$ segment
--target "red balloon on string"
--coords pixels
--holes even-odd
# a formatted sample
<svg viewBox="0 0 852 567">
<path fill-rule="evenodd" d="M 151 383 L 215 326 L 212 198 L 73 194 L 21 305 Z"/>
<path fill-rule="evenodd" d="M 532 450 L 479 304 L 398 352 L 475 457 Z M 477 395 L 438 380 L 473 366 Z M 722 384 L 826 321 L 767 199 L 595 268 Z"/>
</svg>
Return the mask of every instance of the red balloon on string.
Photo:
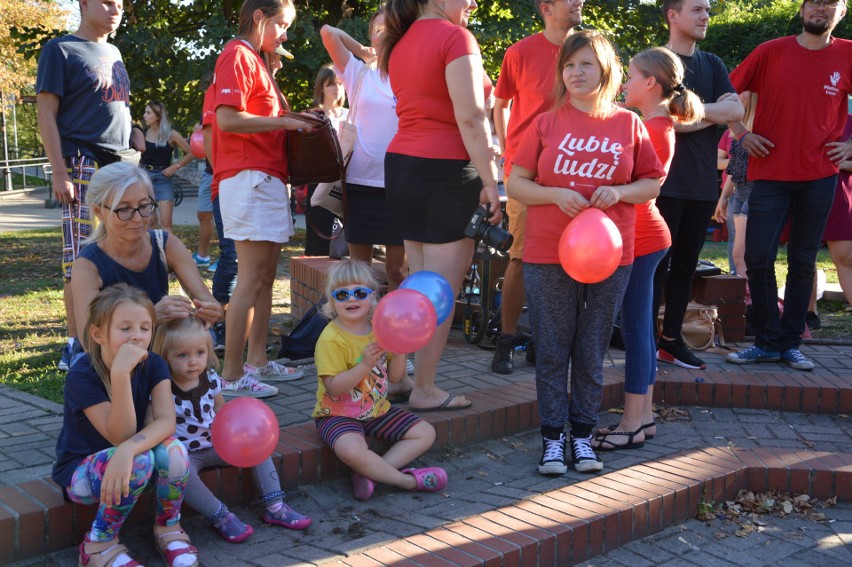
<svg viewBox="0 0 852 567">
<path fill-rule="evenodd" d="M 558 243 L 558 254 L 562 267 L 571 278 L 582 283 L 598 283 L 610 277 L 616 270 L 622 257 L 623 243 L 620 233 L 614 222 L 601 210 L 596 208 L 588 208 L 576 216 L 565 228 Z"/>
<path fill-rule="evenodd" d="M 221 458 L 235 467 L 246 468 L 258 465 L 271 455 L 277 444 L 280 430 L 276 416 L 269 406 L 255 398 L 238 398 L 226 403 L 214 418 L 211 430 L 213 447 Z"/>
<path fill-rule="evenodd" d="M 437 319 L 436 310 L 429 298 L 419 291 L 401 288 L 389 293 L 380 300 L 373 315 L 373 331 L 378 345 L 388 352 L 402 354 L 415 352 L 427 344 L 436 332 Z"/>
<path fill-rule="evenodd" d="M 198 159 L 202 159 L 206 158 L 206 155 L 204 147 L 204 140 L 202 131 L 195 131 L 190 137 L 190 147 L 192 155 Z"/>
</svg>

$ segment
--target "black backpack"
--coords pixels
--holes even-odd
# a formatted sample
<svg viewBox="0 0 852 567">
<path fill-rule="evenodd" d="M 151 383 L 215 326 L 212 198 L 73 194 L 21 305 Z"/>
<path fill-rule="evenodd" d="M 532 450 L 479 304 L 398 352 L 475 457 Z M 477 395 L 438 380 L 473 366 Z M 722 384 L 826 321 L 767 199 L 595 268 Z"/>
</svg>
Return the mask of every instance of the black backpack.
<svg viewBox="0 0 852 567">
<path fill-rule="evenodd" d="M 287 335 L 282 337 L 281 346 L 278 354 L 278 358 L 288 358 L 292 360 L 300 360 L 308 358 L 313 358 L 316 344 L 320 335 L 329 321 L 318 311 L 327 300 L 323 298 L 308 310 L 292 331 Z"/>
</svg>

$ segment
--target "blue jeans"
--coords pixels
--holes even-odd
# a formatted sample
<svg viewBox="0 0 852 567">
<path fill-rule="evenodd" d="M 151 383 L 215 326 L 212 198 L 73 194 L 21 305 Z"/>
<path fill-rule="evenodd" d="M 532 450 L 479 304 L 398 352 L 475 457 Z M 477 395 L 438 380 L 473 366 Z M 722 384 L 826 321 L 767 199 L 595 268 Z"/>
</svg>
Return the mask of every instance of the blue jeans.
<svg viewBox="0 0 852 567">
<path fill-rule="evenodd" d="M 749 200 L 749 218 L 746 231 L 745 261 L 753 305 L 753 320 L 756 346 L 771 351 L 782 351 L 800 346 L 805 324 L 805 318 L 812 289 L 816 257 L 828 215 L 832 205 L 837 175 L 810 181 L 791 182 L 762 180 L 755 181 Z M 789 218 L 790 222 L 790 237 L 787 245 L 788 265 L 783 316 L 779 316 L 775 267 L 779 238 Z"/>
<path fill-rule="evenodd" d="M 653 291 L 654 275 L 658 265 L 669 249 L 665 249 L 645 255 L 635 257 L 621 308 L 621 332 L 626 352 L 625 375 L 625 392 L 632 394 L 646 395 L 649 386 L 655 383 L 656 369 L 656 315 L 653 311 Z"/>
<path fill-rule="evenodd" d="M 224 236 L 224 232 L 218 194 L 213 200 L 213 215 L 220 247 L 220 253 L 217 268 L 213 278 L 212 292 L 215 299 L 224 305 L 228 303 L 236 285 L 237 277 L 237 257 L 235 245 L 233 240 Z"/>
</svg>

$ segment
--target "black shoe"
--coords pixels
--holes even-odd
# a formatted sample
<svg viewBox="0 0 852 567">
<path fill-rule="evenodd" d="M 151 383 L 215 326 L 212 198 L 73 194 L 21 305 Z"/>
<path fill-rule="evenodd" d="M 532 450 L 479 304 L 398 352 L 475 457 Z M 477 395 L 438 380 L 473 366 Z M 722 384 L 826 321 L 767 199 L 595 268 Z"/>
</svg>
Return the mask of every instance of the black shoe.
<svg viewBox="0 0 852 567">
<path fill-rule="evenodd" d="M 535 365 L 536 361 L 534 342 L 530 338 L 527 343 L 525 358 L 526 362 L 532 365 Z"/>
<path fill-rule="evenodd" d="M 538 468 L 540 473 L 546 475 L 560 475 L 567 472 L 567 467 L 565 455 L 566 445 L 566 437 L 562 432 L 557 439 L 552 439 L 546 436 L 542 436 L 543 453 Z"/>
<path fill-rule="evenodd" d="M 591 434 L 587 437 L 576 437 L 571 435 L 570 439 L 572 448 L 572 461 L 575 470 L 579 472 L 597 472 L 603 470 L 603 464 L 601 460 L 597 455 L 591 445 Z"/>
<path fill-rule="evenodd" d="M 217 353 L 223 353 L 225 350 L 225 325 L 222 321 L 214 324 L 212 328 L 213 332 L 215 336 L 214 345 L 214 351 Z"/>
<path fill-rule="evenodd" d="M 496 346 L 491 365 L 493 371 L 499 374 L 507 375 L 512 373 L 514 367 L 513 362 L 515 339 L 515 335 L 502 335 L 497 341 Z"/>
<path fill-rule="evenodd" d="M 821 328 L 821 319 L 818 313 L 810 311 L 808 311 L 805 320 L 807 325 L 810 330 L 815 330 Z"/>
<path fill-rule="evenodd" d="M 657 347 L 658 348 L 657 355 L 658 360 L 686 368 L 697 369 L 705 369 L 706 365 L 703 361 L 695 356 L 690 349 L 680 342 L 675 340 L 668 340 L 660 338 Z"/>
</svg>

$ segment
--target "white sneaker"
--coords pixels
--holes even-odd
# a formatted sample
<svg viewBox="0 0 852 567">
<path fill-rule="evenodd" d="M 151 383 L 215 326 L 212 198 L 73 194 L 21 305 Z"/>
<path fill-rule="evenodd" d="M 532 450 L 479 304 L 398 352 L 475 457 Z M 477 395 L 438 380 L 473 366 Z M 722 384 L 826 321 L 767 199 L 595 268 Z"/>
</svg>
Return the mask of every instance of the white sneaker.
<svg viewBox="0 0 852 567">
<path fill-rule="evenodd" d="M 275 396 L 279 393 L 277 388 L 261 382 L 255 374 L 247 373 L 238 380 L 234 381 L 229 381 L 222 379 L 222 393 L 224 397 L 241 397 L 264 398 Z"/>
<path fill-rule="evenodd" d="M 415 371 L 414 365 L 412 360 L 408 359 L 406 361 L 406 373 L 409 375 L 413 375 Z"/>
<path fill-rule="evenodd" d="M 255 374 L 261 379 L 272 382 L 277 381 L 283 382 L 296 380 L 302 377 L 304 373 L 301 369 L 281 365 L 273 361 L 269 361 L 264 367 L 255 367 L 246 363 L 243 368 L 245 373 L 250 374 Z"/>
<path fill-rule="evenodd" d="M 579 472 L 596 472 L 603 470 L 603 464 L 601 460 L 595 452 L 591 445 L 592 436 L 584 437 L 575 437 L 571 435 L 570 440 L 572 448 L 572 459 L 575 470 Z"/>
</svg>

